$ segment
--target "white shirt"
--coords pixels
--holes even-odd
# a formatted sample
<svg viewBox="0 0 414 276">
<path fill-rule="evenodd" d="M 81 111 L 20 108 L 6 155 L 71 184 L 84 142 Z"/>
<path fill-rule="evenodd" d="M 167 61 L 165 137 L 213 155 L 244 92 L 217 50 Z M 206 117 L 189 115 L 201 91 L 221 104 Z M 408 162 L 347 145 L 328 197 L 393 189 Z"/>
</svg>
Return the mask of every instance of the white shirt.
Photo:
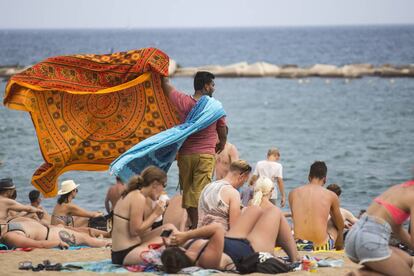
<svg viewBox="0 0 414 276">
<path fill-rule="evenodd" d="M 275 161 L 263 160 L 257 163 L 254 171 L 253 175 L 264 177 L 263 176 L 268 178 L 272 180 L 275 185 L 271 198 L 272 199 L 277 199 L 278 195 L 278 190 L 276 185 L 277 181 L 278 176 L 279 177 L 283 180 L 283 168 L 281 164 Z"/>
</svg>

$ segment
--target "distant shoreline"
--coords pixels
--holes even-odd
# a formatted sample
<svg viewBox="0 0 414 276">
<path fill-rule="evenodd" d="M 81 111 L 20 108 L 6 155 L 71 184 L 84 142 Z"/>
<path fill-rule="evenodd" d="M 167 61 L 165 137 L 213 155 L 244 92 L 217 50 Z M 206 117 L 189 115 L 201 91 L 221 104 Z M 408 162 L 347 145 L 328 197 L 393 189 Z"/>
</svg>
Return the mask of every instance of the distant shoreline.
<svg viewBox="0 0 414 276">
<path fill-rule="evenodd" d="M 414 64 L 397 65 L 387 64 L 376 66 L 369 64 L 350 64 L 339 67 L 335 65 L 325 64 L 318 64 L 308 67 L 300 67 L 294 64 L 276 65 L 264 62 L 259 62 L 250 64 L 246 62 L 241 62 L 229 65 L 210 65 L 195 67 L 180 67 L 174 60 L 170 60 L 169 72 L 171 77 L 193 77 L 197 71 L 209 71 L 216 75 L 216 77 L 237 78 L 262 77 L 287 78 L 312 78 L 316 77 L 323 78 L 357 78 L 368 77 L 399 78 L 414 78 Z M 0 78 L 8 79 L 12 76 L 21 72 L 31 66 L 24 67 L 16 64 L 17 65 L 0 65 Z"/>
</svg>

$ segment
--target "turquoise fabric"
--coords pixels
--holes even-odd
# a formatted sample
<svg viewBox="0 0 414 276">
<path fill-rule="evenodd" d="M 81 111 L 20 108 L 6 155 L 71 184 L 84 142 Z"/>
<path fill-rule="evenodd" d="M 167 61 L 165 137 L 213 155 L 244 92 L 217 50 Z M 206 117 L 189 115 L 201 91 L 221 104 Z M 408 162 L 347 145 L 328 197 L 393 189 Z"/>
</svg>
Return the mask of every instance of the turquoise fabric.
<svg viewBox="0 0 414 276">
<path fill-rule="evenodd" d="M 154 165 L 162 169 L 167 172 L 175 158 L 178 151 L 187 137 L 207 127 L 222 117 L 226 115 L 221 103 L 217 100 L 208 96 L 202 96 L 190 112 L 184 123 L 159 133 L 144 140 L 139 143 L 120 156 L 110 164 L 110 173 L 121 178 L 126 183 L 133 175 L 138 174 L 149 165 Z"/>
</svg>

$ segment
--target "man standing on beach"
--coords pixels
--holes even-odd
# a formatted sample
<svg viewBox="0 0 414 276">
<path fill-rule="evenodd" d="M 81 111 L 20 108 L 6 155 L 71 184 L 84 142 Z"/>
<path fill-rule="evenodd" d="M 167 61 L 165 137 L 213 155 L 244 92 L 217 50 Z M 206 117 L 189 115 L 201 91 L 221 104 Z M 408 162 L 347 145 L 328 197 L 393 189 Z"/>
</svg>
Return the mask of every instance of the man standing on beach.
<svg viewBox="0 0 414 276">
<path fill-rule="evenodd" d="M 223 179 L 227 174 L 229 172 L 231 163 L 237 160 L 239 160 L 239 154 L 237 149 L 236 146 L 228 142 L 227 141 L 224 148 L 220 153 L 216 154 L 215 178 L 217 180 Z M 226 127 L 226 135 L 228 135 L 228 127 Z"/>
<path fill-rule="evenodd" d="M 289 205 L 291 210 L 294 229 L 294 235 L 295 239 L 305 241 L 312 241 L 314 250 L 330 250 L 334 248 L 340 251 L 343 247 L 343 238 L 344 222 L 340 210 L 340 205 L 338 197 L 334 192 L 328 190 L 323 187 L 326 182 L 327 168 L 324 162 L 320 161 L 316 161 L 310 166 L 309 179 L 309 183 L 292 190 L 289 194 Z M 328 226 L 329 214 L 333 223 L 330 227 Z"/>
<path fill-rule="evenodd" d="M 276 181 L 278 186 L 274 188 L 270 200 L 276 206 L 278 195 L 277 191 L 279 190 L 281 199 L 280 203 L 281 208 L 285 206 L 285 195 L 283 177 L 283 167 L 278 161 L 280 158 L 280 151 L 276 148 L 272 148 L 268 150 L 268 151 L 266 160 L 259 161 L 256 165 L 253 175 L 249 183 L 251 187 L 254 187 L 254 184 L 259 177 L 266 177 L 272 180 L 274 184 Z"/>
<path fill-rule="evenodd" d="M 224 116 L 209 126 L 193 134 L 187 138 L 180 149 L 178 154 L 177 163 L 179 170 L 179 179 L 180 187 L 183 192 L 183 201 L 182 205 L 187 211 L 193 229 L 197 226 L 198 218 L 198 203 L 201 192 L 206 185 L 212 181 L 214 167 L 215 165 L 215 154 L 221 152 L 224 148 L 227 139 L 225 118 Z M 169 82 L 167 78 L 162 78 L 162 86 L 164 93 L 170 100 L 177 110 L 181 121 L 183 123 L 191 110 L 202 96 L 212 96 L 215 89 L 214 76 L 211 72 L 199 71 L 194 78 L 194 94 L 191 96 L 176 90 Z M 219 143 L 216 143 L 218 135 Z"/>
</svg>

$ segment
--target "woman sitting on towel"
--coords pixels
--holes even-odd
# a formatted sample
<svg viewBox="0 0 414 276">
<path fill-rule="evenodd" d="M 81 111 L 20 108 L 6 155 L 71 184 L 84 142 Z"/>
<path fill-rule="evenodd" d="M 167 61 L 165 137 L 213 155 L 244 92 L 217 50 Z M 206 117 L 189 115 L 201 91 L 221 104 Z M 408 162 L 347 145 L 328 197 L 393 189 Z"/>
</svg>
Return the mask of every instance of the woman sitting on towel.
<svg viewBox="0 0 414 276">
<path fill-rule="evenodd" d="M 134 264 L 138 263 L 139 255 L 135 249 L 146 242 L 154 238 L 159 236 L 164 226 L 151 230 L 152 226 L 159 216 L 163 214 L 166 207 L 164 201 L 158 201 L 153 208 L 148 202 L 157 201 L 163 192 L 167 182 L 167 176 L 165 172 L 157 167 L 153 166 L 149 166 L 139 175 L 132 177 L 127 188 L 124 192 L 114 208 L 113 217 L 112 240 L 113 238 L 112 257 L 112 263 L 122 265 Z M 174 227 L 173 223 L 170 225 L 166 224 L 170 227 Z"/>
<path fill-rule="evenodd" d="M 398 248 L 389 246 L 390 237 L 392 232 L 405 245 L 414 250 L 414 231 L 409 234 L 402 225 L 410 216 L 414 209 L 414 179 L 401 184 L 393 186 L 376 198 L 359 220 L 351 228 L 347 235 L 345 242 L 345 251 L 347 256 L 354 262 L 364 265 L 364 269 L 359 272 L 364 275 L 384 275 L 414 275 L 412 271 L 413 261 L 412 257 Z M 414 229 L 414 220 L 411 220 L 411 229 Z"/>
<path fill-rule="evenodd" d="M 273 207 L 275 205 L 270 202 L 270 198 L 272 194 L 274 188 L 274 184 L 273 183 L 269 178 L 265 177 L 259 177 L 254 186 L 254 191 L 253 198 L 250 200 L 249 205 L 259 206 L 263 208 Z"/>
<path fill-rule="evenodd" d="M 270 178 L 264 177 L 259 177 L 254 186 L 254 191 L 253 198 L 250 200 L 248 205 L 259 206 L 262 208 L 268 208 L 276 206 L 270 201 L 274 187 L 274 185 Z M 291 217 L 291 213 L 287 212 L 283 212 L 284 217 Z"/>
<path fill-rule="evenodd" d="M 59 198 L 55 207 L 52 214 L 51 225 L 57 225 L 61 224 L 66 226 L 75 227 L 84 227 L 88 226 L 88 222 L 90 218 L 98 217 L 104 215 L 99 212 L 94 212 L 88 211 L 76 205 L 72 201 L 76 196 L 78 192 L 78 185 L 72 180 L 67 180 L 62 182 L 61 186 L 61 190 L 58 191 Z"/>
<path fill-rule="evenodd" d="M 256 252 L 267 252 L 273 254 L 275 241 L 282 247 L 289 257 L 291 261 L 295 262 L 300 260 L 293 237 L 292 237 L 289 226 L 280 209 L 274 206 L 265 209 L 255 206 L 247 207 L 233 227 L 226 233 L 222 226 L 216 222 L 203 227 L 185 232 L 180 232 L 176 231 L 164 242 L 174 247 L 167 247 L 161 255 L 161 260 L 167 273 L 176 273 L 183 268 L 193 266 L 199 266 L 208 269 L 230 270 L 235 268 L 240 262 L 243 257 L 249 256 Z"/>
<path fill-rule="evenodd" d="M 69 246 L 75 246 L 84 245 L 92 247 L 102 247 L 112 244 L 108 240 L 93 238 L 86 234 L 71 230 L 60 226 L 44 225 L 37 221 L 30 218 L 19 217 L 14 219 L 6 224 L 2 224 L 0 230 L 0 242 L 3 243 L 9 247 L 9 249 L 30 247 L 33 248 L 50 248 L 57 247 L 66 248 Z"/>
</svg>

